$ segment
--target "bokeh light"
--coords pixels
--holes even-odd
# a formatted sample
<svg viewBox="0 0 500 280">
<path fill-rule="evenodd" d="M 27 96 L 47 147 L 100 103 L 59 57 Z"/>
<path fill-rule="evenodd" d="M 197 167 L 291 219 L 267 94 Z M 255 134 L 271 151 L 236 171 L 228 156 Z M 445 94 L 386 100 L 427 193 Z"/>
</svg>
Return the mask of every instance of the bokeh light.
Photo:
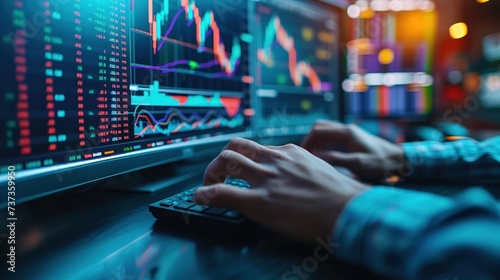
<svg viewBox="0 0 500 280">
<path fill-rule="evenodd" d="M 392 50 L 387 48 L 383 48 L 379 53 L 378 58 L 380 63 L 386 65 L 392 63 L 394 59 L 394 54 Z"/>
<path fill-rule="evenodd" d="M 347 13 L 350 18 L 358 18 L 360 16 L 361 12 L 361 10 L 359 6 L 354 4 L 355 5 L 350 5 L 347 10 Z"/>
<path fill-rule="evenodd" d="M 459 22 L 454 24 L 449 28 L 449 30 L 450 36 L 454 39 L 459 39 L 464 37 L 467 35 L 468 31 L 467 25 L 463 22 Z"/>
</svg>

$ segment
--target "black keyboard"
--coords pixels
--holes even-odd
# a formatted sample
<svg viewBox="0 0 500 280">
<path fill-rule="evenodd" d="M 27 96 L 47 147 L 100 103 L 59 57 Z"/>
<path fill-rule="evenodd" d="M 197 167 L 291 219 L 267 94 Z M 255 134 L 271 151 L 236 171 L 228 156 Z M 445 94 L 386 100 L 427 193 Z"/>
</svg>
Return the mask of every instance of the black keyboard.
<svg viewBox="0 0 500 280">
<path fill-rule="evenodd" d="M 179 223 L 187 225 L 204 225 L 208 224 L 212 225 L 217 224 L 227 226 L 243 224 L 247 223 L 247 218 L 238 211 L 230 209 L 201 205 L 194 203 L 193 196 L 194 193 L 198 187 L 194 187 L 171 196 L 150 205 L 149 210 L 155 218 L 156 218 L 161 222 L 171 222 L 179 224 Z M 251 186 L 245 181 L 240 179 L 228 177 L 224 183 L 238 188 L 247 189 Z"/>
</svg>

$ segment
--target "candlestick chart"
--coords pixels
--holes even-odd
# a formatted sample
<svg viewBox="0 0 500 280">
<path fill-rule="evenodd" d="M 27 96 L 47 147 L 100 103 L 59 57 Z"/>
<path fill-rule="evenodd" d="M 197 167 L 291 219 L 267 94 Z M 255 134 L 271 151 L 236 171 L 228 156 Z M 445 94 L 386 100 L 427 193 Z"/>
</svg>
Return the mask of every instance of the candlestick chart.
<svg viewBox="0 0 500 280">
<path fill-rule="evenodd" d="M 142 46 L 132 51 L 131 64 L 131 102 L 134 107 L 134 133 L 136 138 L 154 134 L 163 134 L 169 136 L 173 134 L 224 128 L 231 129 L 242 126 L 246 120 L 243 114 L 245 96 L 248 90 L 248 84 L 253 80 L 248 74 L 248 44 L 253 38 L 248 32 L 246 13 L 246 4 L 229 1 L 222 1 L 240 13 L 221 12 L 213 1 L 173 0 L 157 0 L 139 1 L 132 2 L 132 46 Z"/>
</svg>

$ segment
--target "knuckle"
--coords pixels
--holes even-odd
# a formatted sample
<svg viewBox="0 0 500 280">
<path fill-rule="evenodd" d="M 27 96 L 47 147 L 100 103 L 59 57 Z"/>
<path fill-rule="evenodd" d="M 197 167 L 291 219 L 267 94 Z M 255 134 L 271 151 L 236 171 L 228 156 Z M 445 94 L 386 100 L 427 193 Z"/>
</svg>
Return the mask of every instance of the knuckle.
<svg viewBox="0 0 500 280">
<path fill-rule="evenodd" d="M 206 189 L 204 188 L 200 188 L 195 192 L 194 197 L 194 199 L 197 204 L 206 205 L 208 205 L 210 202 L 211 201 L 207 195 Z"/>
<path fill-rule="evenodd" d="M 357 126 L 353 124 L 349 124 L 344 127 L 344 128 L 346 136 L 351 137 L 353 136 L 357 128 Z"/>
<path fill-rule="evenodd" d="M 217 200 L 220 196 L 223 189 L 220 184 L 218 184 L 209 188 L 205 193 L 208 199 L 213 202 Z"/>
<path fill-rule="evenodd" d="M 234 158 L 234 152 L 230 150 L 225 150 L 221 152 L 218 157 L 221 159 L 225 160 L 229 160 Z"/>
<path fill-rule="evenodd" d="M 289 150 L 293 149 L 296 149 L 297 146 L 293 144 L 289 144 L 291 143 L 285 145 L 282 147 Z"/>
<path fill-rule="evenodd" d="M 246 142 L 246 140 L 240 137 L 235 137 L 233 138 L 229 141 L 228 146 L 232 147 L 236 147 Z"/>
<path fill-rule="evenodd" d="M 252 142 L 246 140 L 243 142 L 239 143 L 239 144 L 236 151 L 239 153 L 244 155 L 252 159 L 254 159 L 257 155 L 257 150 L 258 148 L 254 146 Z"/>
<path fill-rule="evenodd" d="M 207 180 L 212 179 L 212 180 L 217 182 L 220 181 L 224 181 L 229 174 L 228 173 L 226 170 L 220 170 L 216 172 L 214 170 L 210 170 L 206 169 L 204 175 L 204 179 Z"/>
<path fill-rule="evenodd" d="M 355 124 L 350 124 L 346 125 L 346 128 L 351 131 L 356 131 L 358 128 L 359 127 Z"/>
<path fill-rule="evenodd" d="M 293 144 L 287 144 L 282 147 L 287 151 L 291 152 L 293 151 L 297 152 L 301 152 L 305 150 L 301 147 L 297 145 Z"/>
</svg>

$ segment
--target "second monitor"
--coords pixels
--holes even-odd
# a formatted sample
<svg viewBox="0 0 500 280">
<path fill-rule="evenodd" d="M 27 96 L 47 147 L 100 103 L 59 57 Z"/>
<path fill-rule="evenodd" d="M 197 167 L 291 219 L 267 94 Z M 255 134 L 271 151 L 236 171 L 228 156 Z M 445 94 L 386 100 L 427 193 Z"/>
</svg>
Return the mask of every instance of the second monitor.
<svg viewBox="0 0 500 280">
<path fill-rule="evenodd" d="M 282 136 L 302 135 L 308 132 L 316 119 L 337 119 L 339 64 L 338 66 L 338 16 L 334 11 L 312 1 L 268 0 L 258 0 L 251 7 L 253 15 L 250 24 L 251 32 L 254 36 L 254 42 L 251 53 L 251 71 L 255 81 L 252 85 L 254 94 L 252 102 L 256 113 L 253 124 L 254 131 L 265 143 L 266 139 Z"/>
</svg>

